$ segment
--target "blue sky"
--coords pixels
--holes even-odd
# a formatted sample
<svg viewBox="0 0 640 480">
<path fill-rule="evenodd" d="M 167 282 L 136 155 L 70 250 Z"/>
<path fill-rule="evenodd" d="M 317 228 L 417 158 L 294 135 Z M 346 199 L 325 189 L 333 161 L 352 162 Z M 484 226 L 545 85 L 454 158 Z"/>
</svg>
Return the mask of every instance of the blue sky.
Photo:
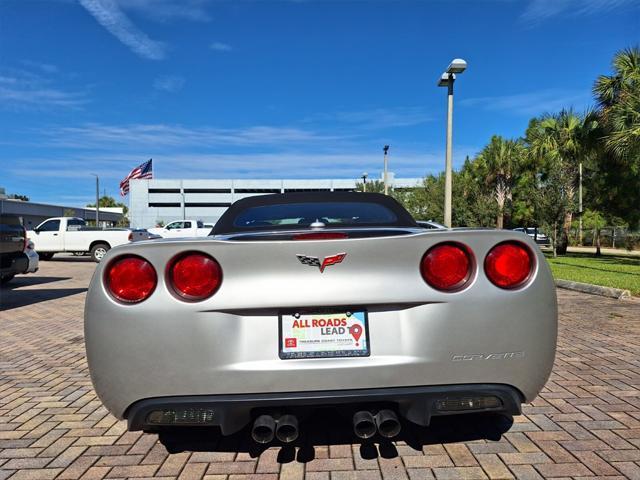
<svg viewBox="0 0 640 480">
<path fill-rule="evenodd" d="M 608 74 L 613 53 L 640 40 L 640 4 L 639 0 L 353 1 L 290 0 L 286 1 L 250 0 L 1 0 L 0 5 L 0 184 L 10 193 L 26 194 L 34 201 L 83 206 L 94 198 L 94 173 L 99 174 L 106 193 L 118 197 L 117 183 L 135 166 L 153 157 L 156 178 L 357 178 L 364 171 L 378 177 L 382 163 L 382 145 L 390 144 L 390 168 L 398 176 L 420 176 L 443 169 L 447 90 L 435 87 L 437 78 L 454 56 L 466 59 L 470 67 L 456 82 L 454 155 L 456 165 L 479 150 L 494 133 L 513 138 L 522 134 L 530 117 L 572 106 L 580 111 L 592 104 L 591 87 L 598 74 Z"/>
</svg>

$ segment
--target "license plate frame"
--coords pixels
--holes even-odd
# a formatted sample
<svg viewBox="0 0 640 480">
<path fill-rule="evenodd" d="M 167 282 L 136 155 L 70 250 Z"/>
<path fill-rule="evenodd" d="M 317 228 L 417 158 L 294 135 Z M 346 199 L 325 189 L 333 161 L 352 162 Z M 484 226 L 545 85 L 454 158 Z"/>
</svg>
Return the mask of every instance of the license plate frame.
<svg viewBox="0 0 640 480">
<path fill-rule="evenodd" d="M 348 308 L 332 309 L 321 308 L 300 310 L 293 312 L 281 312 L 278 317 L 278 357 L 283 360 L 299 359 L 370 357 L 371 351 L 368 312 L 363 308 L 346 309 Z M 328 350 L 309 350 L 310 345 L 298 351 L 292 351 L 292 346 L 286 347 L 284 341 L 285 329 L 284 322 L 296 320 L 301 321 L 307 320 L 312 322 L 314 316 L 326 317 L 328 314 L 332 319 L 343 318 L 347 319 L 346 331 L 356 323 L 362 325 L 362 331 L 357 341 L 352 333 L 348 335 L 353 339 L 351 344 L 345 342 L 345 346 L 357 343 L 363 343 L 359 348 L 336 348 Z M 295 339 L 302 340 L 298 335 L 293 337 L 287 337 L 287 340 Z M 321 326 L 311 326 L 315 329 L 325 328 Z M 295 315 L 300 315 L 297 319 Z"/>
</svg>

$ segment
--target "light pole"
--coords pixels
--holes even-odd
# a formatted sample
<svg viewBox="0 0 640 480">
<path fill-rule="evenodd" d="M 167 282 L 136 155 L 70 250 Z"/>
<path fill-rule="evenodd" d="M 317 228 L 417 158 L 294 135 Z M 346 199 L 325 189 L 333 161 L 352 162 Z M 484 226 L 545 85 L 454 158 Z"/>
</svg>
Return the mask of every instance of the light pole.
<svg viewBox="0 0 640 480">
<path fill-rule="evenodd" d="M 389 145 L 385 145 L 383 148 L 384 156 L 384 194 L 388 196 L 388 160 L 387 156 L 388 156 Z"/>
<path fill-rule="evenodd" d="M 366 182 L 368 175 L 368 173 L 364 171 L 361 177 L 363 180 L 363 191 L 366 192 Z"/>
<path fill-rule="evenodd" d="M 446 150 L 445 173 L 445 188 L 444 211 L 444 223 L 446 227 L 451 228 L 452 208 L 452 152 L 453 108 L 453 88 L 456 77 L 456 74 L 462 73 L 467 67 L 466 61 L 459 59 L 454 59 L 447 68 L 446 72 L 441 75 L 437 85 L 440 87 L 447 87 L 448 91 L 447 127 L 446 136 Z"/>
<path fill-rule="evenodd" d="M 99 227 L 99 176 L 96 174 L 90 174 L 96 177 L 96 207 L 95 216 L 96 228 Z"/>
<path fill-rule="evenodd" d="M 583 174 L 582 169 L 582 161 L 579 164 L 579 245 L 582 246 L 583 240 L 582 216 L 583 214 L 583 203 L 582 182 L 582 178 Z"/>
</svg>

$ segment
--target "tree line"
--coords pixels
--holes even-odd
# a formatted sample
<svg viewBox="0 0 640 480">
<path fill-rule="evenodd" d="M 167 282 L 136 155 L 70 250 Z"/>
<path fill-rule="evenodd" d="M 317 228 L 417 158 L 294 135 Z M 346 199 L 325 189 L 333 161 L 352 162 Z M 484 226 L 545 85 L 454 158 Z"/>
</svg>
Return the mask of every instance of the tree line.
<svg viewBox="0 0 640 480">
<path fill-rule="evenodd" d="M 453 176 L 453 226 L 494 227 L 498 228 L 539 227 L 550 236 L 555 252 L 566 253 L 572 224 L 578 214 L 578 191 L 582 182 L 585 217 L 598 228 L 608 223 L 638 228 L 640 220 L 640 48 L 636 46 L 617 52 L 613 58 L 611 74 L 598 76 L 593 85 L 595 108 L 580 113 L 569 109 L 532 118 L 522 136 L 512 140 L 495 134 L 483 149 L 473 158 L 467 158 L 463 165 Z M 427 175 L 419 188 L 396 190 L 392 193 L 416 219 L 443 221 L 444 173 Z M 367 191 L 382 191 L 382 182 L 367 182 Z"/>
</svg>

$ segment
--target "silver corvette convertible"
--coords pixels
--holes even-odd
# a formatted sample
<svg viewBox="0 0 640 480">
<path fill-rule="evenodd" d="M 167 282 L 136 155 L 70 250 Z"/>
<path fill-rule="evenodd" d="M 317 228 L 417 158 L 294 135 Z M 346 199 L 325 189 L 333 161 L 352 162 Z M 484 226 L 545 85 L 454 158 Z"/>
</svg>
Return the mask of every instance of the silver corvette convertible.
<svg viewBox="0 0 640 480">
<path fill-rule="evenodd" d="M 128 244 L 113 248 L 97 267 L 87 295 L 85 310 L 85 341 L 92 380 L 99 398 L 116 417 L 127 419 L 129 429 L 154 432 L 214 425 L 226 436 L 244 429 L 257 443 L 293 442 L 317 409 L 334 408 L 360 438 L 397 436 L 406 421 L 426 427 L 434 416 L 493 411 L 508 416 L 519 414 L 521 403 L 531 401 L 542 389 L 551 371 L 555 353 L 557 326 L 556 294 L 549 268 L 534 241 L 524 234 L 507 230 L 439 229 L 425 230 L 392 198 L 375 193 L 317 192 L 257 196 L 237 201 L 224 213 L 207 238 L 173 239 Z"/>
</svg>

